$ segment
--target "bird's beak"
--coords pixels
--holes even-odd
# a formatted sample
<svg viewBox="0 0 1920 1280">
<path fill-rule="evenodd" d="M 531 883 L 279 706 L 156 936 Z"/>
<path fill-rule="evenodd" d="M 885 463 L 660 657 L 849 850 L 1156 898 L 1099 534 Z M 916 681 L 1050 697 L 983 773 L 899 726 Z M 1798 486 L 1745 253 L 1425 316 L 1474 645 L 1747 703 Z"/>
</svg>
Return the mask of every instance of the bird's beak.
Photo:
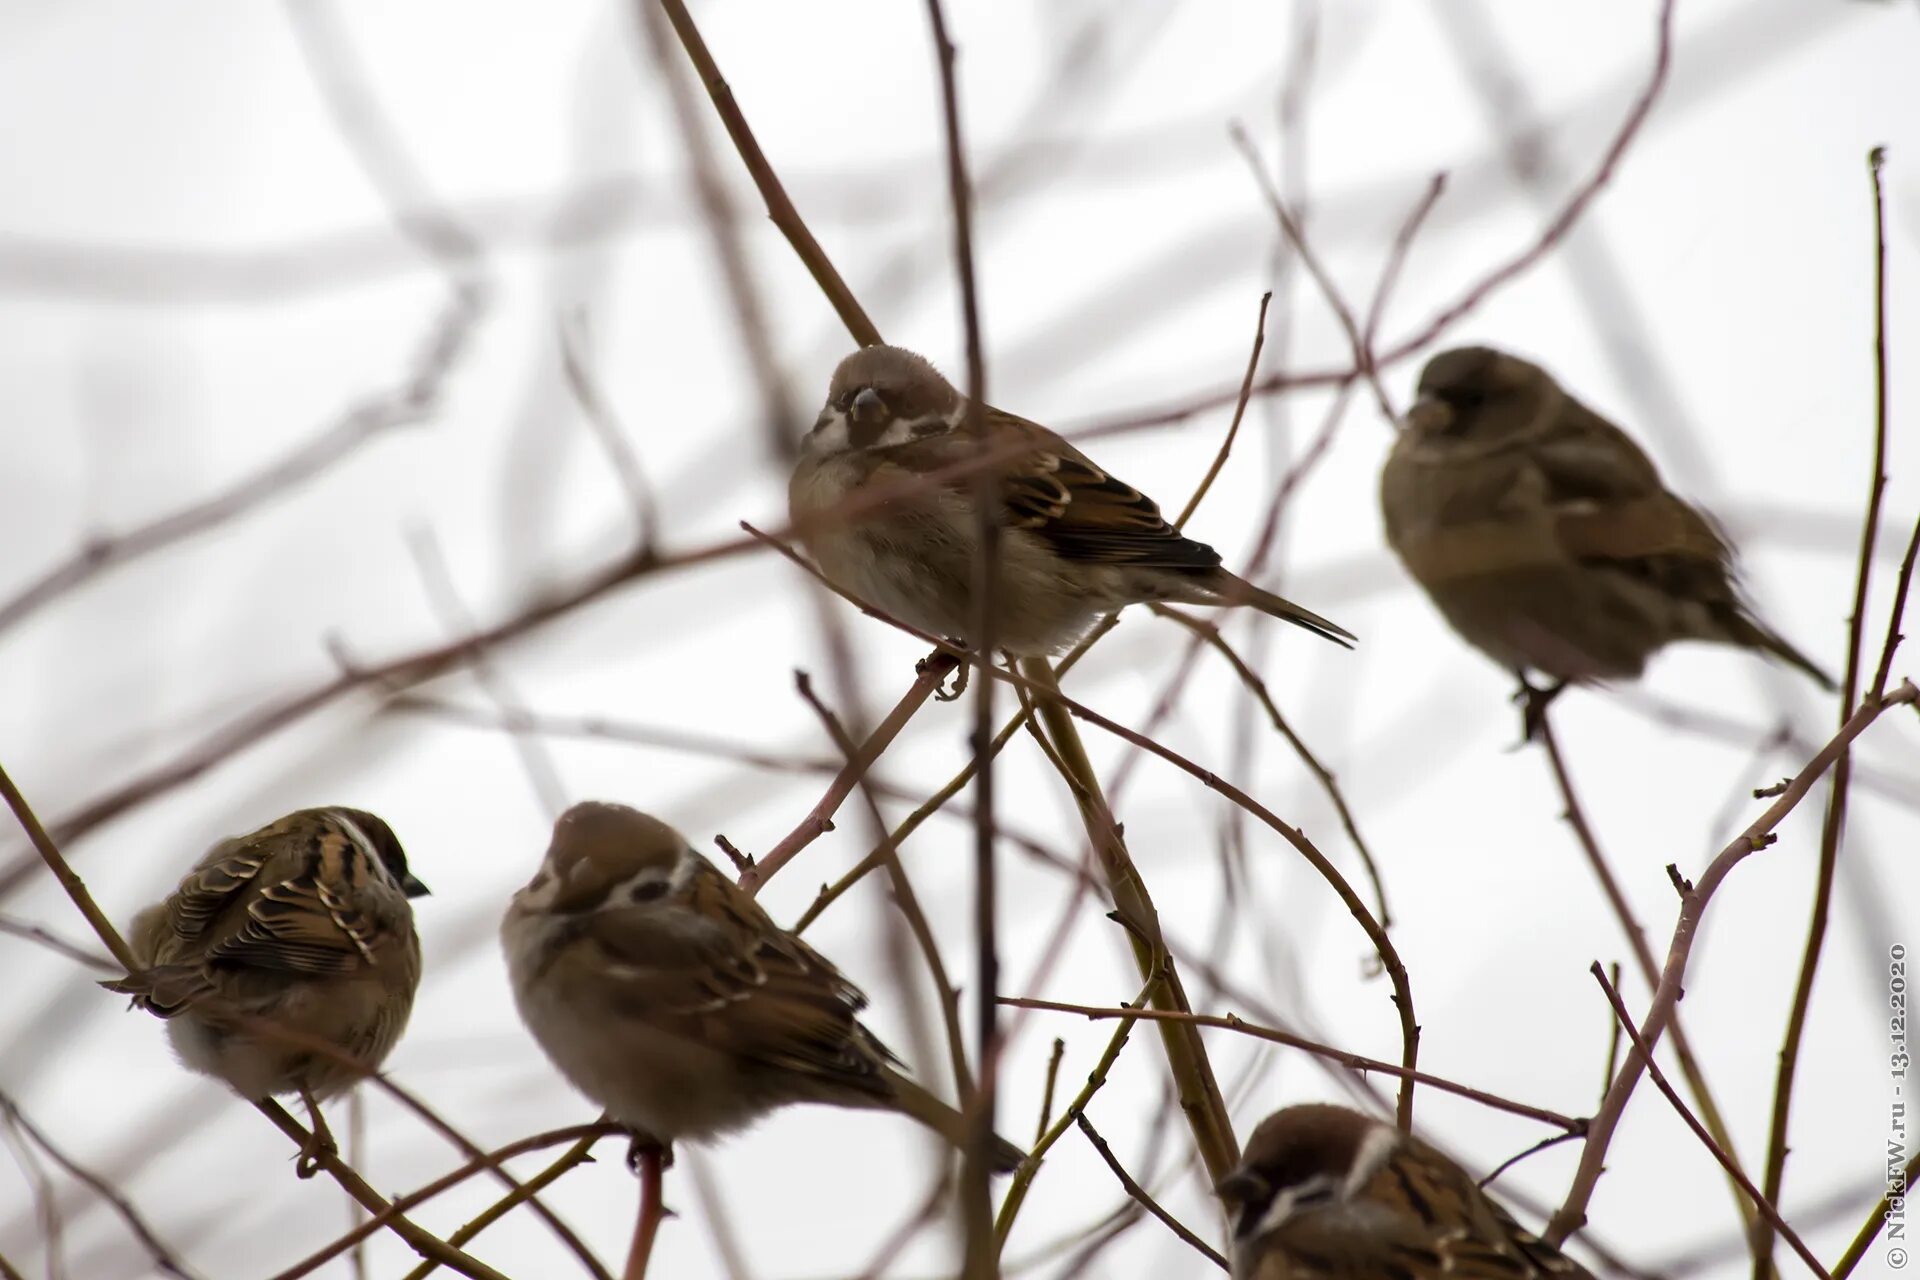
<svg viewBox="0 0 1920 1280">
<path fill-rule="evenodd" d="M 430 895 L 430 889 L 410 872 L 402 880 L 401 885 L 404 895 L 410 899 Z"/>
<path fill-rule="evenodd" d="M 1442 431 L 1452 425 L 1455 417 L 1455 410 L 1444 401 L 1431 395 L 1423 395 L 1417 399 L 1404 416 L 1404 425 L 1407 430 L 1425 433 Z"/>
<path fill-rule="evenodd" d="M 1265 1181 L 1251 1171 L 1243 1168 L 1232 1172 L 1215 1184 L 1215 1193 L 1223 1201 L 1232 1205 L 1239 1205 L 1256 1199 L 1265 1194 L 1267 1189 Z"/>
<path fill-rule="evenodd" d="M 863 389 L 856 394 L 851 403 L 849 413 L 853 421 L 864 425 L 880 422 L 886 415 L 885 403 L 871 387 Z"/>
</svg>

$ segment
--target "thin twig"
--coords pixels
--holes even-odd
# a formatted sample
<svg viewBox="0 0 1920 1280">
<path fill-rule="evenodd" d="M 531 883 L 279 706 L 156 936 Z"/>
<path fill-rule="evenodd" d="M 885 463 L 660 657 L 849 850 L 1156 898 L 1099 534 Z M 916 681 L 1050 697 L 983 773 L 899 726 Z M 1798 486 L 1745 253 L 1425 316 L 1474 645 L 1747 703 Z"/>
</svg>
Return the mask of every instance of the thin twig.
<svg viewBox="0 0 1920 1280">
<path fill-rule="evenodd" d="M 4 799 L 41 858 L 97 936 L 125 972 L 131 973 L 139 968 L 133 954 L 117 930 L 94 901 L 83 880 L 73 871 L 3 767 L 0 767 L 0 797 Z"/>
<path fill-rule="evenodd" d="M 1074 1118 L 1080 1129 L 1129 1195 L 1184 1242 L 1207 1258 L 1223 1271 L 1228 1269 L 1227 1260 L 1176 1219 L 1127 1173 L 1104 1138 L 1094 1128 L 1083 1111 L 1075 1111 Z"/>
<path fill-rule="evenodd" d="M 1223 656 L 1266 714 L 1272 727 L 1283 737 L 1320 784 L 1361 861 L 1373 889 L 1381 929 L 1390 929 L 1393 923 L 1380 870 L 1334 775 L 1319 759 L 1293 729 L 1276 704 L 1266 683 L 1226 640 L 1219 627 L 1167 606 L 1155 604 L 1150 606 L 1153 612 L 1186 628 Z"/>
<path fill-rule="evenodd" d="M 104 1178 L 71 1159 L 43 1132 L 29 1120 L 12 1097 L 0 1090 L 0 1112 L 55 1163 L 69 1175 L 87 1186 L 111 1205 L 146 1250 L 158 1269 L 183 1280 L 194 1280 L 194 1275 L 156 1233 L 126 1196 Z"/>
<path fill-rule="evenodd" d="M 1477 1185 L 1483 1189 L 1489 1186 L 1509 1169 L 1529 1158 L 1555 1146 L 1585 1137 L 1582 1131 L 1567 1131 L 1551 1135 L 1538 1141 L 1502 1162 L 1486 1175 L 1478 1180 Z"/>
<path fill-rule="evenodd" d="M 766 205 L 769 218 L 784 235 L 860 347 L 881 343 L 880 334 L 803 222 L 754 137 L 727 84 L 682 0 L 659 0 Z"/>
<path fill-rule="evenodd" d="M 1347 338 L 1357 375 L 1370 385 L 1383 416 L 1391 424 L 1399 420 L 1379 375 L 1377 362 L 1351 306 L 1307 239 L 1301 226 L 1279 191 L 1275 187 L 1245 129 L 1236 122 L 1230 128 L 1230 135 L 1246 159 L 1263 194 L 1289 242 L 1319 288 Z"/>
<path fill-rule="evenodd" d="M 939 1001 L 949 1045 L 949 1054 L 957 1091 L 964 1100 L 976 1095 L 978 1089 L 967 1063 L 964 1034 L 960 1018 L 958 993 L 948 974 L 932 928 L 891 842 L 883 842 L 884 861 L 894 893 L 894 903 L 920 950 Z M 836 715 L 817 697 L 805 672 L 795 672 L 797 692 L 822 721 L 829 735 L 851 761 L 858 751 Z M 872 796 L 862 788 L 876 828 L 885 831 L 884 819 Z"/>
<path fill-rule="evenodd" d="M 1118 1025 L 1075 1098 L 1032 1146 L 1027 1158 L 1015 1172 L 1005 1193 L 996 1219 L 995 1232 L 999 1250 L 1003 1252 L 1025 1197 L 1048 1152 L 1064 1135 L 1072 1120 L 1107 1082 L 1109 1072 L 1127 1043 L 1138 1019 L 1127 1014 L 1140 1012 L 1154 984 L 1151 979 L 1142 987 L 1133 1004 L 1123 1007 Z M 1003 998 L 1003 1003 L 1012 1004 L 1010 998 Z"/>
<path fill-rule="evenodd" d="M 509 727 L 507 731 L 530 786 L 551 821 L 567 808 L 568 794 L 549 746 L 525 727 L 527 715 L 521 699 L 486 647 L 475 647 L 468 663 L 475 682 Z M 407 539 L 431 606 L 453 635 L 473 634 L 477 627 L 456 587 L 437 538 L 424 525 L 410 530 Z"/>
<path fill-rule="evenodd" d="M 0 914 L 0 932 L 31 940 L 70 959 L 101 972 L 114 973 L 125 971 L 108 958 L 69 941 L 40 926 L 26 923 Z"/>
<path fill-rule="evenodd" d="M 1916 1178 L 1920 1173 L 1920 1151 L 1909 1159 L 1900 1174 L 1897 1186 L 1891 1185 L 1871 1211 L 1866 1221 L 1832 1269 L 1832 1280 L 1846 1280 L 1864 1256 L 1867 1250 L 1888 1222 L 1889 1212 L 1896 1197 L 1909 1197 Z"/>
<path fill-rule="evenodd" d="M 1181 981 L 1161 942 L 1157 911 L 1112 815 L 1072 718 L 1080 710 L 1061 694 L 1052 666 L 1042 658 L 1022 660 L 1019 672 L 1035 696 L 1039 714 L 1058 750 L 1072 768 L 1070 779 L 1087 833 L 1098 857 L 1115 907 L 1141 934 L 1130 931 L 1130 940 L 1140 976 L 1150 983 L 1149 1000 L 1158 1008 L 1179 1012 L 1192 1011 Z M 1238 1147 L 1224 1100 L 1197 1030 L 1169 1022 L 1161 1026 L 1161 1038 L 1181 1105 L 1210 1178 L 1224 1178 L 1238 1160 Z"/>
<path fill-rule="evenodd" d="M 1818 1278 L 1830 1280 L 1828 1273 L 1811 1251 L 1781 1216 L 1771 1199 L 1763 1195 L 1687 1106 L 1662 1073 L 1650 1050 L 1634 1027 L 1630 1014 L 1599 964 L 1595 961 L 1589 969 L 1601 987 L 1618 1020 L 1646 1065 L 1650 1078 L 1696 1136 L 1749 1198 L 1762 1218 L 1784 1236 Z"/>
<path fill-rule="evenodd" d="M 1794 778 L 1768 808 L 1714 858 L 1695 885 L 1673 873 L 1683 898 L 1661 978 L 1640 1029 L 1640 1038 L 1650 1053 L 1672 1020 L 1682 990 L 1688 961 L 1704 912 L 1716 889 L 1742 860 L 1775 841 L 1774 831 L 1855 739 L 1890 707 L 1920 703 L 1920 689 L 1908 679 L 1878 702 L 1864 704 Z M 1622 1065 L 1592 1122 L 1582 1156 L 1566 1199 L 1548 1224 L 1546 1237 L 1557 1244 L 1585 1223 L 1585 1210 L 1604 1166 L 1608 1147 L 1646 1064 L 1646 1053 L 1634 1053 Z"/>
<path fill-rule="evenodd" d="M 663 1197 L 663 1150 L 655 1144 L 644 1144 L 638 1150 L 636 1171 L 639 1185 L 639 1201 L 634 1232 L 621 1280 L 645 1280 L 654 1242 L 665 1211 Z"/>
<path fill-rule="evenodd" d="M 743 219 L 738 216 L 715 149 L 709 143 L 697 97 L 683 67 L 672 54 L 660 13 L 652 0 L 632 0 L 645 36 L 645 44 L 667 93 L 672 114 L 680 132 L 703 225 L 710 241 L 719 275 L 758 398 L 758 417 L 771 458 L 791 462 L 798 448 L 797 413 L 786 381 L 781 375 L 764 295 L 756 280 L 746 246 Z M 662 4 L 676 28 L 684 14 L 676 0 Z"/>
<path fill-rule="evenodd" d="M 1887 631 L 1874 681 L 1868 696 L 1873 699 L 1880 696 L 1889 677 L 1894 654 L 1904 637 L 1900 631 L 1911 584 L 1915 572 L 1916 556 L 1920 554 L 1920 516 L 1917 517 L 1897 574 L 1895 593 L 1889 614 Z"/>
<path fill-rule="evenodd" d="M 913 684 L 834 777 L 824 795 L 794 829 L 766 853 L 755 858 L 752 867 L 738 878 L 741 887 L 751 894 L 758 893 L 768 880 L 808 845 L 833 828 L 832 817 L 876 761 L 957 665 L 957 659 L 947 651 L 937 650 L 922 661 Z"/>
<path fill-rule="evenodd" d="M 658 546 L 658 500 L 636 449 L 589 362 L 586 315 L 578 313 L 560 321 L 556 327 L 566 382 L 587 423 L 605 453 L 634 520 L 637 546 L 644 552 Z"/>
<path fill-rule="evenodd" d="M 1117 1018 L 1180 1022 L 1196 1026 L 1223 1029 L 1297 1049 L 1359 1072 L 1376 1072 L 1402 1079 L 1412 1078 L 1427 1086 L 1480 1103 L 1488 1107 L 1544 1123 L 1572 1133 L 1584 1133 L 1589 1121 L 1492 1094 L 1430 1073 L 1343 1050 L 1282 1030 L 1246 1021 L 1233 1014 L 1215 1015 L 1153 1009 L 1119 1008 L 1077 1004 L 1025 997 L 1002 997 L 1002 1003 L 1012 1007 L 1076 1014 L 1094 1020 Z"/>
<path fill-rule="evenodd" d="M 1628 942 L 1641 975 L 1650 990 L 1659 984 L 1659 971 L 1648 940 L 1612 870 L 1576 792 L 1569 769 L 1556 739 L 1549 708 L 1539 716 L 1538 735 L 1547 755 L 1557 789 L 1565 807 L 1563 813 Z M 1731 1156 L 1735 1151 L 1731 1133 L 1720 1112 L 1677 1012 L 1670 1029 L 1670 1038 L 1684 1078 L 1715 1141 Z M 1741 1195 L 1737 1180 L 1729 1180 L 1736 1209 L 1746 1230 L 1753 1231 L 1759 1220 L 1747 1199 Z M 1610 1081 L 1615 1073 L 1610 1066 L 1606 1078 Z"/>
<path fill-rule="evenodd" d="M 1044 1136 L 1051 1122 L 1055 1091 L 1059 1072 L 1065 1050 L 1065 1039 L 1056 1037 L 1049 1056 L 1041 1106 L 1034 1139 L 1036 1143 Z"/>
<path fill-rule="evenodd" d="M 1838 859 L 1846 824 L 1852 753 L 1843 749 L 1835 763 L 1822 828 L 1815 888 L 1804 950 L 1777 1064 L 1763 1184 L 1767 1200 L 1778 1203 L 1783 1189 L 1793 1091 L 1799 1056 L 1826 934 Z M 1862 671 L 1865 618 L 1884 491 L 1887 483 L 1886 286 L 1884 203 L 1881 175 L 1885 149 L 1875 146 L 1867 157 L 1874 212 L 1875 413 L 1871 478 L 1863 523 L 1840 704 L 1840 720 L 1844 724 L 1854 711 Z M 1769 1224 L 1759 1224 L 1754 1231 L 1754 1280 L 1767 1280 L 1772 1264 L 1773 1233 Z M 1884 655 L 1884 666 L 1891 666 L 1891 653 Z M 1897 616 L 1892 625 L 1897 636 Z"/>
<path fill-rule="evenodd" d="M 608 1135 L 627 1132 L 623 1127 L 604 1120 L 587 1125 L 578 1125 L 529 1136 L 468 1161 L 451 1172 L 407 1194 L 395 1198 L 383 1213 L 374 1215 L 298 1263 L 274 1275 L 270 1280 L 298 1280 L 383 1228 L 393 1215 L 425 1202 L 517 1155 L 573 1140 L 587 1148 Z M 532 1194 L 547 1184 L 537 1177 L 522 1184 L 520 1190 Z M 426 1262 L 417 1274 L 423 1276 L 439 1264 Z M 457 1245 L 466 1243 L 456 1234 L 448 1240 Z"/>
<path fill-rule="evenodd" d="M 975 1004 L 977 1085 L 966 1105 L 967 1127 L 959 1179 L 959 1195 L 964 1231 L 963 1275 L 973 1280 L 993 1280 L 995 1256 L 991 1191 L 991 1149 L 997 1110 L 997 1069 L 1000 1041 L 996 998 L 998 989 L 997 880 L 994 856 L 995 774 L 993 751 L 995 681 L 981 681 L 973 691 L 971 749 L 975 763 L 973 868 L 974 878 Z M 973 203 L 955 69 L 956 54 L 939 0 L 925 0 L 941 90 L 955 263 L 966 352 L 966 409 L 962 429 L 982 457 L 992 448 L 984 418 L 987 390 L 972 229 Z M 1001 522 L 998 479 L 983 468 L 971 478 L 973 522 L 971 644 L 981 654 L 992 655 L 997 650 Z"/>
<path fill-rule="evenodd" d="M 1413 241 L 1445 189 L 1447 175 L 1442 172 L 1434 174 L 1422 196 L 1403 221 L 1391 244 L 1361 329 L 1361 348 L 1368 351 L 1374 351 L 1379 328 L 1384 319 L 1386 306 L 1396 286 Z"/>
<path fill-rule="evenodd" d="M 1227 431 L 1207 470 L 1172 524 L 1176 530 L 1182 530 L 1202 501 L 1223 469 L 1240 429 L 1250 397 L 1253 380 L 1257 372 L 1265 340 L 1266 320 L 1273 294 L 1270 290 L 1263 293 L 1260 299 L 1256 323 L 1256 329 L 1241 387 Z"/>
<path fill-rule="evenodd" d="M 1402 1030 L 1404 1066 L 1416 1066 L 1419 1036 L 1407 972 L 1392 942 L 1347 880 L 1305 835 L 1237 787 L 1179 753 L 1061 693 L 1052 669 L 1042 660 L 1022 660 L 1018 672 L 1000 670 L 970 654 L 963 657 L 980 674 L 1026 688 L 1035 698 L 1050 734 L 1075 771 L 1076 800 L 1120 911 L 1137 926 L 1158 937 L 1157 914 L 1131 861 L 1073 722 L 1080 718 L 1182 770 L 1250 814 L 1293 846 L 1335 891 L 1375 948 L 1389 977 Z M 1225 1177 L 1237 1161 L 1237 1143 L 1233 1140 L 1217 1085 L 1196 1040 L 1169 1036 L 1163 1031 L 1176 1077 L 1189 1092 L 1181 1104 L 1195 1127 L 1212 1178 Z M 744 526 L 803 570 L 875 618 L 931 644 L 938 642 L 836 586 L 782 541 Z M 1413 1076 L 1403 1077 L 1397 1111 L 1403 1128 L 1411 1126 Z M 1190 1011 L 1178 989 L 1178 979 L 1169 970 L 1164 997 L 1177 1009 Z M 1154 960 L 1136 935 L 1136 955 L 1143 977 L 1155 973 Z"/>
<path fill-rule="evenodd" d="M 625 1132 L 624 1126 L 615 1125 L 603 1115 L 592 1132 L 583 1134 L 570 1148 L 541 1171 L 463 1225 L 447 1238 L 454 1246 L 463 1246 L 508 1212 L 526 1201 L 575 1167 L 592 1160 L 591 1147 L 603 1136 L 612 1132 Z M 439 1264 L 430 1259 L 408 1273 L 402 1280 L 424 1280 Z"/>
<path fill-rule="evenodd" d="M 507 1280 L 500 1273 L 429 1233 L 397 1211 L 334 1152 L 322 1146 L 313 1158 L 317 1165 L 328 1172 L 344 1190 L 372 1214 L 373 1220 L 395 1232 L 425 1259 L 430 1259 L 474 1280 Z M 284 1134 L 304 1148 L 309 1145 L 311 1135 L 276 1102 L 264 1098 L 253 1104 Z"/>
</svg>

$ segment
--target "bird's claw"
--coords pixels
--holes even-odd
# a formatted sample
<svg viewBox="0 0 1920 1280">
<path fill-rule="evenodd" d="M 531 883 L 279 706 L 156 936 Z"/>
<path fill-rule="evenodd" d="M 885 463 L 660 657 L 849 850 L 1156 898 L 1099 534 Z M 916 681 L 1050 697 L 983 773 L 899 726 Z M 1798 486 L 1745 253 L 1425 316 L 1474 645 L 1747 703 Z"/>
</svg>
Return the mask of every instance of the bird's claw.
<svg viewBox="0 0 1920 1280">
<path fill-rule="evenodd" d="M 970 667 L 964 659 L 959 659 L 953 673 L 952 683 L 950 689 L 944 682 L 936 687 L 934 691 L 935 700 L 943 703 L 955 701 L 963 695 L 968 686 Z M 916 666 L 916 674 L 925 674 L 930 665 L 945 655 L 943 652 L 921 660 Z M 961 648 L 956 642 L 955 646 L 956 654 Z"/>
<path fill-rule="evenodd" d="M 1511 701 L 1521 706 L 1523 736 L 1516 748 L 1538 740 L 1545 723 L 1547 708 L 1567 687 L 1568 682 L 1563 679 L 1543 688 L 1533 685 L 1523 675 Z"/>
<path fill-rule="evenodd" d="M 657 1157 L 662 1170 L 672 1168 L 674 1161 L 674 1154 L 671 1142 L 663 1142 L 649 1135 L 636 1132 L 631 1137 L 626 1156 L 626 1163 L 630 1173 L 640 1177 L 643 1162 L 650 1156 Z"/>
<path fill-rule="evenodd" d="M 337 1149 L 329 1134 L 313 1133 L 302 1145 L 296 1156 L 295 1165 L 296 1177 L 303 1180 L 310 1179 L 318 1173 L 325 1159 L 337 1154 Z"/>
</svg>

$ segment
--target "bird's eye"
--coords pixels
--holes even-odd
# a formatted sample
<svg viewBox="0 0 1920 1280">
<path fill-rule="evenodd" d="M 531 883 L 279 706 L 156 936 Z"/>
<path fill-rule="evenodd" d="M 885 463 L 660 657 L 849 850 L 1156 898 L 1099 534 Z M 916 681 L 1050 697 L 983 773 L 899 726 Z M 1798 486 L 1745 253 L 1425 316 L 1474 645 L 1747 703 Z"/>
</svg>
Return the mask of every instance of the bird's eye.
<svg viewBox="0 0 1920 1280">
<path fill-rule="evenodd" d="M 843 413 L 848 410 L 854 397 L 854 391 L 846 391 L 831 400 L 831 407 Z"/>
</svg>

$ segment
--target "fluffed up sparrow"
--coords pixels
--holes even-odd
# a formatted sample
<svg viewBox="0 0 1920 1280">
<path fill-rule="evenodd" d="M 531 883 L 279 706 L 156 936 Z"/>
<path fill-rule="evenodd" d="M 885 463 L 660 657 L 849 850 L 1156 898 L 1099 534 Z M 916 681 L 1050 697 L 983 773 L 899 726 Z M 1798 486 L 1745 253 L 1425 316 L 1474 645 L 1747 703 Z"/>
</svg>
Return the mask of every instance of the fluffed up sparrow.
<svg viewBox="0 0 1920 1280">
<path fill-rule="evenodd" d="M 963 1116 L 895 1069 L 896 1058 L 855 1018 L 866 997 L 808 944 L 777 926 L 755 902 L 664 823 L 623 805 L 586 801 L 560 815 L 541 869 L 514 897 L 502 923 L 502 943 L 521 1018 L 562 1075 L 622 1124 L 659 1143 L 710 1138 L 746 1126 L 775 1108 L 799 1101 L 898 1111 L 925 1124 L 957 1147 L 966 1137 Z M 994 1167 L 1009 1170 L 1024 1159 L 1019 1147 L 995 1137 Z"/>
<path fill-rule="evenodd" d="M 1703 640 L 1764 651 L 1800 669 L 1829 689 L 1833 682 L 1813 662 L 1756 619 L 1736 588 L 1732 548 L 1712 520 L 1667 489 L 1653 463 L 1621 430 L 1567 394 L 1547 372 L 1518 357 L 1479 346 L 1435 354 L 1420 375 L 1418 396 L 1381 472 L 1381 500 L 1387 539 L 1412 575 L 1462 638 L 1522 677 L 1534 670 L 1564 685 L 1637 677 L 1652 654 L 1675 640 Z"/>
<path fill-rule="evenodd" d="M 962 428 L 967 400 L 923 358 L 902 348 L 874 345 L 846 357 L 832 376 L 826 404 L 805 442 L 789 488 L 790 514 L 826 579 L 899 620 L 935 636 L 967 639 L 975 629 L 973 578 L 977 531 L 973 474 L 957 474 L 981 444 Z M 1214 549 L 1183 536 L 1165 521 L 1152 499 L 1114 477 L 1049 429 L 989 406 L 980 412 L 990 450 L 1001 456 L 989 468 L 1003 511 L 993 640 L 1015 655 L 1044 655 L 1071 645 L 1102 616 L 1130 604 L 1153 601 L 1217 606 L 1244 603 L 1342 644 L 1354 639 L 1348 631 L 1229 572 Z M 930 485 L 838 523 L 835 514 L 863 495 L 911 488 L 910 481 L 939 474 Z"/>
<path fill-rule="evenodd" d="M 1590 1272 L 1520 1226 L 1453 1161 L 1390 1124 L 1340 1106 L 1313 1104 L 1290 1107 L 1269 1117 L 1253 1132 L 1240 1167 L 1217 1185 L 1232 1221 L 1231 1274 L 1236 1280 L 1406 1280 L 1593 1280 Z"/>
<path fill-rule="evenodd" d="M 388 824 L 370 812 L 337 806 L 296 811 L 251 833 L 217 843 L 164 901 L 141 910 L 132 922 L 128 943 L 140 968 L 124 979 L 100 984 L 165 1020 L 170 1041 L 185 1066 L 224 1081 L 246 1099 L 297 1093 L 307 1104 L 316 1129 L 301 1171 L 311 1173 L 311 1156 L 330 1141 L 316 1103 L 346 1089 L 385 1058 L 406 1026 L 421 974 L 421 953 L 409 899 L 429 891 L 408 869 L 405 854 Z M 314 1040 L 340 1050 L 351 1062 L 314 1052 Z"/>
</svg>

